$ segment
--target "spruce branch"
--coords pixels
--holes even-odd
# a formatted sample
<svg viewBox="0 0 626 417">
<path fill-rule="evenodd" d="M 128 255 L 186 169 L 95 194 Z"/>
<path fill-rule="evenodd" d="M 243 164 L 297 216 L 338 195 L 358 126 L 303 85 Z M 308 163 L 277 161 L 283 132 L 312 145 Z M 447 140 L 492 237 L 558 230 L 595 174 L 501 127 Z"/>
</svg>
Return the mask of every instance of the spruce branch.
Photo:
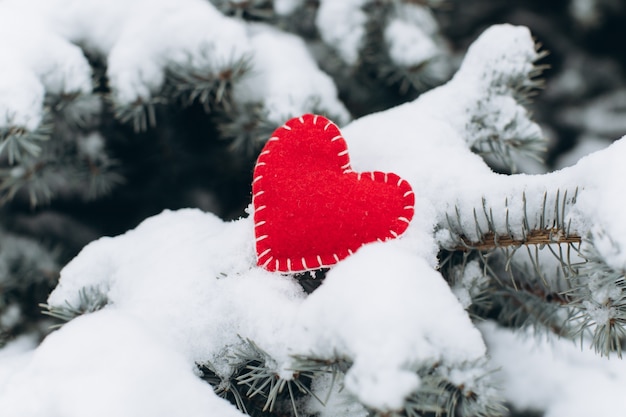
<svg viewBox="0 0 626 417">
<path fill-rule="evenodd" d="M 462 243 L 457 250 L 467 251 L 472 250 L 487 251 L 499 247 L 540 246 L 554 244 L 577 244 L 581 243 L 581 237 L 575 234 L 567 234 L 565 230 L 557 228 L 550 228 L 548 229 L 539 229 L 531 230 L 522 238 L 518 238 L 508 235 L 502 235 L 492 232 L 487 232 L 482 236 L 481 241 L 475 242 L 469 241 L 467 237 L 461 236 Z"/>
<path fill-rule="evenodd" d="M 384 30 L 397 12 L 396 8 L 403 3 L 419 7 L 427 7 L 423 2 L 417 2 L 394 0 L 374 0 L 367 3 L 364 8 L 369 19 L 365 27 L 365 38 L 361 53 L 363 70 L 378 80 L 384 80 L 388 86 L 393 86 L 403 96 L 417 95 L 443 83 L 448 80 L 451 74 L 451 69 L 448 64 L 448 58 L 443 52 L 437 56 L 422 62 L 411 65 L 400 65 L 394 62 L 389 53 L 389 46 L 385 39 Z"/>
<path fill-rule="evenodd" d="M 499 165 L 507 168 L 513 173 L 517 172 L 516 158 L 520 157 L 533 159 L 539 162 L 543 162 L 543 156 L 547 149 L 547 141 L 540 129 L 532 120 L 532 116 L 525 107 L 532 102 L 532 98 L 544 87 L 543 71 L 550 66 L 536 63 L 548 55 L 547 51 L 541 49 L 541 44 L 535 42 L 535 53 L 527 71 L 514 72 L 502 78 L 496 77 L 489 86 L 490 92 L 486 97 L 477 103 L 468 127 L 470 134 L 472 151 Z"/>
<path fill-rule="evenodd" d="M 454 215 L 446 217 L 448 227 L 456 237 L 456 246 L 444 255 L 441 269 L 451 286 L 472 299 L 463 303 L 474 318 L 494 317 L 503 325 L 518 328 L 533 328 L 536 332 L 547 331 L 573 340 L 578 334 L 575 318 L 580 310 L 572 296 L 573 280 L 578 276 L 580 267 L 580 248 L 584 240 L 578 235 L 570 232 L 570 222 L 566 219 L 567 209 L 576 203 L 578 189 L 571 194 L 558 190 L 551 195 L 545 192 L 540 205 L 530 207 L 525 193 L 522 193 L 521 204 L 515 210 L 522 218 L 511 219 L 508 198 L 504 202 L 504 212 L 496 216 L 483 197 L 481 209 L 474 209 L 471 216 L 463 215 L 457 206 Z M 475 272 L 467 266 L 473 263 L 481 265 Z M 466 230 L 472 222 L 467 222 L 468 217 L 473 218 L 473 230 Z M 471 291 L 476 282 L 480 284 L 478 290 Z"/>
<path fill-rule="evenodd" d="M 202 50 L 199 59 L 204 63 L 200 65 L 194 65 L 191 56 L 186 64 L 171 64 L 167 70 L 167 82 L 164 94 L 180 101 L 184 106 L 188 106 L 196 102 L 200 103 L 208 114 L 212 108 L 219 106 L 227 110 L 233 108 L 233 101 L 231 91 L 234 84 L 252 70 L 252 61 L 250 56 L 239 58 L 234 58 L 222 63 L 212 63 L 212 52 L 210 48 Z"/>
<path fill-rule="evenodd" d="M 219 396 L 229 401 L 237 407 L 237 409 L 246 414 L 250 415 L 246 406 L 246 402 L 240 393 L 238 387 L 234 384 L 230 378 L 221 378 L 214 369 L 210 363 L 202 363 L 197 365 L 199 371 L 202 379 L 210 384 L 213 388 L 215 393 Z"/>
<path fill-rule="evenodd" d="M 30 158 L 23 160 L 21 164 L 14 167 L 10 167 L 0 168 L 0 205 L 3 205 L 14 199 L 19 192 L 24 191 L 26 192 L 30 206 L 34 208 L 40 205 L 49 203 L 54 195 L 53 184 L 59 180 L 58 171 L 55 167 L 57 164 L 48 160 L 48 158 L 43 157 L 41 158 Z"/>
<path fill-rule="evenodd" d="M 275 17 L 273 2 L 273 0 L 211 0 L 212 3 L 223 13 L 228 16 L 233 16 L 242 19 L 261 21 L 269 21 Z"/>
<path fill-rule="evenodd" d="M 57 283 L 60 268 L 59 264 L 60 252 L 60 247 L 48 247 L 32 239 L 18 236 L 0 229 L 0 340 L 3 334 L 6 339 L 27 331 L 32 331 L 34 326 L 36 331 L 42 331 L 35 324 L 40 321 L 41 316 L 36 304 L 45 298 Z"/>
<path fill-rule="evenodd" d="M 57 120 L 59 119 L 72 128 L 85 129 L 96 124 L 102 111 L 102 100 L 100 96 L 95 94 L 70 93 L 55 95 L 47 94 L 44 103 Z"/>
<path fill-rule="evenodd" d="M 503 399 L 499 396 L 493 376 L 495 372 L 484 360 L 473 363 L 466 363 L 453 367 L 449 367 L 438 364 L 424 367 L 417 372 L 420 377 L 420 387 L 407 397 L 402 409 L 390 411 L 371 410 L 372 415 L 380 417 L 420 417 L 424 416 L 445 417 L 499 417 L 505 415 L 507 409 L 503 404 Z"/>
<path fill-rule="evenodd" d="M 87 173 L 88 183 L 85 195 L 86 200 L 95 200 L 103 196 L 110 194 L 113 189 L 118 186 L 126 183 L 126 178 L 118 172 L 120 165 L 119 161 L 112 159 L 108 159 L 103 161 L 86 160 L 85 166 Z"/>
<path fill-rule="evenodd" d="M 156 126 L 156 106 L 165 104 L 168 101 L 163 97 L 158 96 L 147 99 L 138 98 L 131 103 L 119 103 L 110 97 L 108 97 L 108 101 L 112 104 L 115 118 L 121 122 L 127 124 L 132 124 L 133 130 L 137 133 L 144 132 Z"/>
<path fill-rule="evenodd" d="M 124 179 L 119 172 L 119 163 L 106 154 L 103 137 L 96 134 L 85 136 L 80 135 L 74 130 L 63 130 L 59 132 L 55 130 L 53 139 L 42 144 L 41 152 L 38 157 L 24 157 L 20 164 L 13 166 L 0 166 L 0 205 L 8 203 L 19 195 L 27 198 L 31 207 L 37 207 L 49 203 L 56 195 L 78 195 L 86 201 L 107 194 L 118 185 L 124 183 Z"/>
<path fill-rule="evenodd" d="M 290 376 L 285 376 L 278 371 L 274 360 L 271 356 L 252 341 L 242 339 L 243 345 L 231 351 L 228 360 L 233 371 L 227 378 L 219 376 L 210 363 L 198 364 L 203 379 L 212 385 L 217 394 L 231 401 L 241 411 L 252 416 L 270 415 L 270 413 L 292 413 L 294 417 L 299 417 L 299 403 L 301 398 L 309 396 L 323 403 L 321 399 L 311 390 L 311 382 L 318 372 L 310 364 L 305 368 L 294 370 Z M 321 363 L 320 368 L 327 367 Z"/>
<path fill-rule="evenodd" d="M 575 314 L 575 309 L 570 306 L 571 299 L 567 294 L 571 287 L 567 277 L 557 268 L 549 279 L 544 275 L 544 271 L 539 268 L 540 263 L 539 256 L 530 262 L 521 262 L 508 254 L 498 253 L 492 253 L 489 258 L 480 257 L 485 266 L 485 270 L 490 277 L 489 286 L 486 292 L 490 299 L 491 311 L 478 311 L 479 306 L 474 310 L 476 315 L 483 316 L 496 315 L 498 322 L 506 326 L 517 328 L 532 328 L 536 333 L 547 331 L 560 336 L 572 339 L 576 338 L 576 329 L 570 322 L 571 317 Z M 509 279 L 500 279 L 505 276 Z"/>
<path fill-rule="evenodd" d="M 6 156 L 10 165 L 18 163 L 28 156 L 37 157 L 41 152 L 41 148 L 40 143 L 49 139 L 51 134 L 51 127 L 46 120 L 34 131 L 30 131 L 23 127 L 18 126 L 0 127 L 0 156 Z"/>
<path fill-rule="evenodd" d="M 217 125 L 221 138 L 230 142 L 230 148 L 234 151 L 249 157 L 256 156 L 266 141 L 272 133 L 279 125 L 268 118 L 268 113 L 262 103 L 244 103 L 236 106 L 229 111 L 224 110 L 219 112 L 216 117 Z"/>
<path fill-rule="evenodd" d="M 300 400 L 306 398 L 311 398 L 323 405 L 327 404 L 335 384 L 341 384 L 346 373 L 352 365 L 349 359 L 338 356 L 331 358 L 320 358 L 308 355 L 296 355 L 292 357 L 291 368 L 292 375 L 286 378 L 277 372 L 275 360 L 252 341 L 244 339 L 242 346 L 231 350 L 228 360 L 233 372 L 226 377 L 219 375 L 211 364 L 207 363 L 198 364 L 202 379 L 211 384 L 218 395 L 229 400 L 241 411 L 252 416 L 281 415 L 288 413 L 297 417 L 300 413 Z M 499 417 L 506 411 L 499 396 L 492 377 L 494 370 L 483 360 L 452 367 L 437 364 L 420 368 L 417 372 L 421 382 L 419 388 L 407 398 L 402 409 L 394 411 L 369 410 L 373 416 L 420 416 L 427 415 L 453 417 Z M 331 382 L 328 394 L 320 396 L 310 388 L 314 379 L 329 377 Z"/>
<path fill-rule="evenodd" d="M 549 197 L 547 190 L 543 195 L 541 206 L 535 208 L 539 213 L 529 213 L 526 193 L 522 192 L 522 202 L 521 219 L 510 219 L 509 198 L 505 199 L 503 214 L 504 219 L 494 217 L 494 209 L 488 206 L 487 200 L 483 197 L 481 207 L 472 209 L 473 224 L 473 230 L 467 230 L 465 217 L 456 205 L 453 216 L 446 212 L 446 229 L 450 231 L 456 244 L 447 249 L 463 251 L 473 250 L 486 251 L 497 248 L 528 246 L 529 245 L 540 246 L 554 244 L 564 244 L 573 245 L 581 243 L 581 237 L 571 231 L 571 222 L 566 219 L 566 210 L 576 202 L 578 191 L 577 187 L 571 195 L 566 189 L 563 193 L 559 190 Z M 514 222 L 520 226 L 514 227 Z"/>
<path fill-rule="evenodd" d="M 103 292 L 101 288 L 90 286 L 81 288 L 78 293 L 78 303 L 74 305 L 66 300 L 65 305 L 55 306 L 43 303 L 38 305 L 43 309 L 42 314 L 56 318 L 64 322 L 67 322 L 81 315 L 91 313 L 99 310 L 105 307 L 108 303 L 108 298 L 106 292 Z M 54 326 L 59 328 L 62 324 Z"/>
<path fill-rule="evenodd" d="M 615 351 L 620 359 L 626 338 L 626 271 L 618 270 L 608 264 L 594 245 L 595 235 L 590 235 L 585 242 L 580 254 L 586 260 L 577 266 L 575 274 L 570 277 L 572 288 L 567 295 L 571 298 L 570 305 L 577 310 L 577 314 L 570 318 L 571 323 L 577 327 L 576 333 L 580 338 L 582 344 L 585 337 L 591 335 L 591 344 L 597 352 L 604 356 L 608 356 Z"/>
</svg>

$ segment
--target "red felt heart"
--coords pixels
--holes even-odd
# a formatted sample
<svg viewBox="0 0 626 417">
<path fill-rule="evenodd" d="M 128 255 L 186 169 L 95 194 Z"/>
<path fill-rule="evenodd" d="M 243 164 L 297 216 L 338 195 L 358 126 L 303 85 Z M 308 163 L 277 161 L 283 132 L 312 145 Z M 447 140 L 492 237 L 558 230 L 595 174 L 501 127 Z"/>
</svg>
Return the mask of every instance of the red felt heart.
<svg viewBox="0 0 626 417">
<path fill-rule="evenodd" d="M 397 237 L 405 231 L 414 213 L 414 195 L 410 184 L 395 174 L 375 171 L 358 173 L 351 169 L 346 142 L 335 124 L 322 116 L 307 114 L 291 120 L 274 131 L 260 154 L 255 167 L 252 184 L 257 260 L 257 264 L 271 271 L 298 272 L 330 266 L 347 257 L 364 244 Z"/>
</svg>

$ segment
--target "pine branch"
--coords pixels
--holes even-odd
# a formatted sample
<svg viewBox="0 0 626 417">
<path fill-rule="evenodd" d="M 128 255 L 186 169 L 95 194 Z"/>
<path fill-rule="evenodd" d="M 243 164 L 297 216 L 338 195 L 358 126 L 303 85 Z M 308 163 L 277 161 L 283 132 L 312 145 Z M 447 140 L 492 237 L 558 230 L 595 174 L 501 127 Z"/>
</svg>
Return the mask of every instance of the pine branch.
<svg viewBox="0 0 626 417">
<path fill-rule="evenodd" d="M 334 358 L 320 358 L 304 355 L 292 356 L 291 368 L 292 376 L 286 379 L 277 372 L 275 363 L 271 357 L 250 340 L 245 340 L 240 348 L 231 350 L 231 355 L 228 360 L 233 371 L 228 377 L 219 376 L 212 365 L 207 363 L 197 364 L 203 379 L 212 385 L 217 394 L 231 401 L 241 411 L 252 416 L 272 416 L 290 414 L 296 417 L 300 415 L 300 401 L 305 398 L 310 398 L 322 405 L 327 404 L 336 384 L 342 385 L 345 374 L 353 364 L 349 359 L 338 356 Z M 484 360 L 452 367 L 438 365 L 422 367 L 417 373 L 421 381 L 418 390 L 409 396 L 401 410 L 391 411 L 369 410 L 372 415 L 389 417 L 393 416 L 402 417 L 427 415 L 469 417 L 500 417 L 505 410 L 495 388 L 495 384 L 491 377 L 493 372 Z M 328 393 L 317 393 L 312 390 L 311 385 L 316 378 L 330 378 L 330 387 Z"/>
<path fill-rule="evenodd" d="M 519 239 L 512 236 L 502 235 L 492 232 L 485 233 L 482 237 L 481 241 L 473 242 L 468 238 L 464 236 L 459 237 L 462 241 L 461 245 L 453 250 L 466 251 L 477 250 L 482 251 L 486 251 L 498 248 L 512 246 L 516 247 L 529 245 L 566 244 L 577 244 L 581 243 L 581 237 L 575 234 L 567 234 L 566 230 L 554 228 L 548 229 L 540 229 L 530 230 L 524 238 Z"/>
<path fill-rule="evenodd" d="M 395 87 L 402 96 L 415 96 L 447 81 L 451 75 L 451 69 L 448 63 L 448 58 L 443 52 L 438 56 L 423 62 L 408 66 L 395 63 L 389 53 L 389 45 L 385 39 L 384 32 L 386 27 L 397 12 L 396 8 L 403 3 L 419 7 L 430 6 L 428 1 L 415 2 L 411 1 L 385 0 L 369 1 L 364 8 L 369 18 L 365 27 L 366 31 L 364 45 L 361 53 L 363 69 L 377 80 L 384 80 L 387 85 Z"/>
<path fill-rule="evenodd" d="M 102 98 L 95 94 L 70 93 L 57 95 L 48 94 L 45 98 L 45 106 L 49 108 L 55 120 L 55 124 L 63 122 L 71 128 L 86 129 L 96 125 L 102 110 Z"/>
<path fill-rule="evenodd" d="M 531 115 L 525 107 L 530 103 L 539 90 L 543 89 L 545 84 L 542 74 L 550 66 L 537 63 L 547 56 L 548 52 L 540 49 L 542 44 L 535 42 L 535 53 L 528 71 L 513 72 L 502 79 L 495 78 L 489 88 L 491 90 L 481 102 L 477 103 L 475 113 L 471 119 L 469 128 L 472 151 L 491 161 L 496 165 L 505 167 L 513 173 L 517 172 L 516 157 L 524 157 L 533 159 L 539 162 L 543 162 L 543 156 L 547 149 L 547 141 L 540 129 L 531 119 Z"/>
<path fill-rule="evenodd" d="M 0 128 L 0 156 L 6 156 L 10 166 L 21 161 L 28 156 L 37 157 L 41 152 L 41 148 L 40 143 L 49 139 L 51 132 L 51 127 L 47 120 L 41 124 L 38 129 L 34 131 L 30 131 L 22 127 L 16 126 L 4 127 Z"/>
<path fill-rule="evenodd" d="M 32 331 L 34 326 L 36 331 L 41 332 L 37 325 L 40 321 L 41 316 L 36 304 L 45 298 L 57 283 L 60 266 L 58 262 L 60 255 L 58 248 L 49 248 L 32 239 L 17 236 L 0 229 L 0 340 L 4 337 L 6 342 L 10 338 L 26 331 Z"/>
<path fill-rule="evenodd" d="M 299 402 L 302 397 L 309 396 L 323 404 L 322 400 L 311 390 L 311 382 L 320 372 L 324 372 L 328 365 L 320 362 L 318 367 L 311 365 L 315 363 L 310 360 L 306 366 L 302 361 L 303 369 L 294 370 L 291 378 L 285 378 L 277 371 L 275 362 L 270 355 L 250 340 L 242 340 L 243 344 L 239 349 L 233 349 L 228 360 L 233 370 L 233 374 L 226 378 L 220 377 L 209 363 L 198 364 L 204 380 L 211 384 L 218 395 L 229 400 L 241 411 L 252 416 L 273 416 L 277 414 L 291 413 L 294 417 L 299 417 Z"/>
<path fill-rule="evenodd" d="M 241 59 L 234 59 L 221 63 L 214 63 L 211 49 L 205 49 L 201 53 L 199 58 L 189 59 L 186 65 L 179 64 L 167 66 L 167 82 L 163 94 L 175 100 L 179 100 L 184 106 L 188 106 L 198 101 L 204 108 L 207 113 L 212 109 L 220 107 L 227 110 L 232 109 L 234 105 L 231 93 L 234 84 L 251 71 L 252 67 L 251 57 L 245 57 Z M 203 65 L 196 65 L 193 61 L 198 59 L 202 61 Z"/>
<path fill-rule="evenodd" d="M 621 359 L 626 340 L 626 271 L 615 269 L 607 263 L 593 244 L 597 236 L 590 235 L 584 244 L 581 254 L 586 260 L 576 268 L 576 273 L 571 278 L 572 289 L 566 294 L 571 298 L 570 305 L 577 309 L 578 313 L 570 319 L 571 323 L 577 327 L 576 335 L 580 337 L 581 344 L 587 336 L 591 336 L 591 344 L 597 352 L 604 356 L 608 356 L 614 351 Z"/>
<path fill-rule="evenodd" d="M 47 304 L 39 304 L 39 307 L 44 308 L 43 314 L 56 318 L 64 322 L 67 322 L 79 316 L 97 311 L 105 307 L 108 302 L 108 296 L 98 287 L 90 287 L 82 287 L 78 293 L 78 303 L 75 305 L 68 302 L 64 305 L 58 306 L 54 306 Z M 55 326 L 59 328 L 62 324 Z"/>
<path fill-rule="evenodd" d="M 526 193 L 522 191 L 522 197 L 521 218 L 510 219 L 509 198 L 505 199 L 503 214 L 505 219 L 495 217 L 493 208 L 489 207 L 486 199 L 482 198 L 482 207 L 472 209 L 473 230 L 469 230 L 463 225 L 467 223 L 466 215 L 462 214 L 458 206 L 454 209 L 454 215 L 446 214 L 446 228 L 452 235 L 452 240 L 456 242 L 445 249 L 460 251 L 477 250 L 486 251 L 498 248 L 560 244 L 576 244 L 581 242 L 581 237 L 571 231 L 571 222 L 566 220 L 566 210 L 576 202 L 578 191 L 577 187 L 570 196 L 567 190 L 562 193 L 559 189 L 549 198 L 547 190 L 543 195 L 541 206 L 529 208 Z M 548 207 L 549 201 L 552 201 L 552 207 Z M 519 228 L 511 226 L 519 223 Z"/>
<path fill-rule="evenodd" d="M 138 99 L 131 103 L 117 103 L 110 97 L 108 97 L 108 101 L 112 103 L 115 118 L 126 124 L 132 124 L 133 128 L 136 133 L 144 132 L 151 128 L 156 127 L 156 106 L 165 104 L 168 101 L 163 97 L 153 97 L 147 100 L 138 98 Z"/>
<path fill-rule="evenodd" d="M 246 0 L 242 1 L 232 0 L 211 0 L 212 3 L 223 13 L 228 16 L 232 16 L 243 19 L 252 20 L 268 21 L 274 18 L 275 16 L 273 4 L 273 0 Z"/>
</svg>

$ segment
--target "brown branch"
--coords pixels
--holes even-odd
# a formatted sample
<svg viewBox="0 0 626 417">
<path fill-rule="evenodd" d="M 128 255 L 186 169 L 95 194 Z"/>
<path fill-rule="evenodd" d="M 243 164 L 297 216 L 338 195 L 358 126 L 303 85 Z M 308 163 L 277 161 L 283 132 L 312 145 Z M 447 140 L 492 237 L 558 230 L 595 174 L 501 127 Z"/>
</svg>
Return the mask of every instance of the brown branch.
<svg viewBox="0 0 626 417">
<path fill-rule="evenodd" d="M 567 234 L 561 229 L 554 228 L 552 229 L 542 229 L 530 231 L 524 239 L 518 239 L 508 235 L 498 235 L 491 232 L 484 235 L 481 241 L 474 242 L 464 236 L 461 236 L 462 243 L 453 249 L 456 251 L 465 251 L 476 250 L 485 251 L 501 247 L 528 245 L 561 244 L 572 244 L 581 242 L 581 237 L 574 234 Z"/>
</svg>

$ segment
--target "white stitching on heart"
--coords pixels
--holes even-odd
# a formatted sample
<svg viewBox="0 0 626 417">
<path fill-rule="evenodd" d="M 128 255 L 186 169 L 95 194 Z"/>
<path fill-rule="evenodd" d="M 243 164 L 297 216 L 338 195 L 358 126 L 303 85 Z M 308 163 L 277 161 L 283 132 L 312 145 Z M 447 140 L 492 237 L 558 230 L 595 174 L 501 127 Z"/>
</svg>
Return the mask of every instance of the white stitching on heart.
<svg viewBox="0 0 626 417">
<path fill-rule="evenodd" d="M 259 242 L 269 237 L 267 236 L 269 235 L 264 235 L 260 236 L 256 238 L 256 242 Z"/>
<path fill-rule="evenodd" d="M 261 211 L 262 210 L 267 208 L 267 206 L 265 205 L 261 205 L 263 206 L 256 207 L 255 210 L 257 212 Z"/>
<path fill-rule="evenodd" d="M 287 258 L 287 269 L 290 273 L 292 271 L 291 260 L 290 258 Z"/>
<path fill-rule="evenodd" d="M 334 137 L 331 140 L 331 142 L 335 142 L 334 141 L 342 139 L 342 136 L 340 135 L 338 135 Z"/>
<path fill-rule="evenodd" d="M 264 267 L 262 268 L 267 268 L 267 267 L 269 264 L 273 259 L 273 258 L 271 255 L 262 266 Z"/>
<path fill-rule="evenodd" d="M 271 252 L 271 248 L 269 248 L 267 249 L 260 254 L 259 254 L 258 258 L 260 259 L 262 258 Z"/>
<path fill-rule="evenodd" d="M 286 124 L 285 124 L 281 127 L 283 128 L 290 131 L 291 129 L 292 131 L 292 128 Z"/>
<path fill-rule="evenodd" d="M 318 117 L 318 115 L 314 115 L 313 120 L 313 124 L 316 125 Z"/>
<path fill-rule="evenodd" d="M 403 197 L 407 197 L 409 195 L 413 194 L 413 192 L 414 191 L 410 190 L 406 192 L 405 192 L 403 196 Z"/>
<path fill-rule="evenodd" d="M 328 122 L 325 126 L 323 130 L 325 131 L 327 130 L 329 126 L 330 126 L 334 124 L 330 121 L 328 121 Z"/>
<path fill-rule="evenodd" d="M 252 183 L 254 183 L 263 178 L 263 176 L 262 175 L 258 175 L 253 179 Z"/>
<path fill-rule="evenodd" d="M 390 230 L 390 234 L 395 238 L 397 238 L 399 236 L 398 233 L 393 230 Z"/>
<path fill-rule="evenodd" d="M 337 254 L 333 254 L 333 256 L 336 262 L 339 262 L 340 260 Z"/>
<path fill-rule="evenodd" d="M 306 269 L 304 270 L 309 269 L 306 263 L 306 261 L 304 257 L 302 257 L 302 262 L 303 268 Z"/>
<path fill-rule="evenodd" d="M 396 184 L 398 187 L 405 181 L 401 178 L 399 178 L 397 184 Z"/>
<path fill-rule="evenodd" d="M 408 224 L 410 224 L 410 221 L 405 217 L 398 217 L 398 220 L 405 222 Z"/>
<path fill-rule="evenodd" d="M 265 224 L 267 223 L 265 222 L 267 221 L 263 220 L 255 224 L 255 227 L 259 227 Z"/>
<path fill-rule="evenodd" d="M 340 157 L 348 154 L 348 150 L 347 149 L 345 150 L 340 152 L 336 155 L 340 156 Z"/>
<path fill-rule="evenodd" d="M 323 265 L 323 263 L 320 255 L 317 255 L 317 260 L 319 264 L 319 267 L 322 267 Z"/>
<path fill-rule="evenodd" d="M 341 169 L 345 169 L 344 170 L 350 167 L 350 163 L 348 161 L 345 165 L 341 166 Z"/>
<path fill-rule="evenodd" d="M 258 191 L 255 195 L 254 193 L 253 198 L 258 198 L 259 196 L 264 194 L 266 192 L 263 190 Z"/>
<path fill-rule="evenodd" d="M 301 116 L 297 119 L 303 124 L 305 123 L 303 116 Z"/>
<path fill-rule="evenodd" d="M 270 137 L 268 140 L 268 142 L 276 141 L 279 140 L 279 137 L 273 136 L 274 137 Z"/>
</svg>

